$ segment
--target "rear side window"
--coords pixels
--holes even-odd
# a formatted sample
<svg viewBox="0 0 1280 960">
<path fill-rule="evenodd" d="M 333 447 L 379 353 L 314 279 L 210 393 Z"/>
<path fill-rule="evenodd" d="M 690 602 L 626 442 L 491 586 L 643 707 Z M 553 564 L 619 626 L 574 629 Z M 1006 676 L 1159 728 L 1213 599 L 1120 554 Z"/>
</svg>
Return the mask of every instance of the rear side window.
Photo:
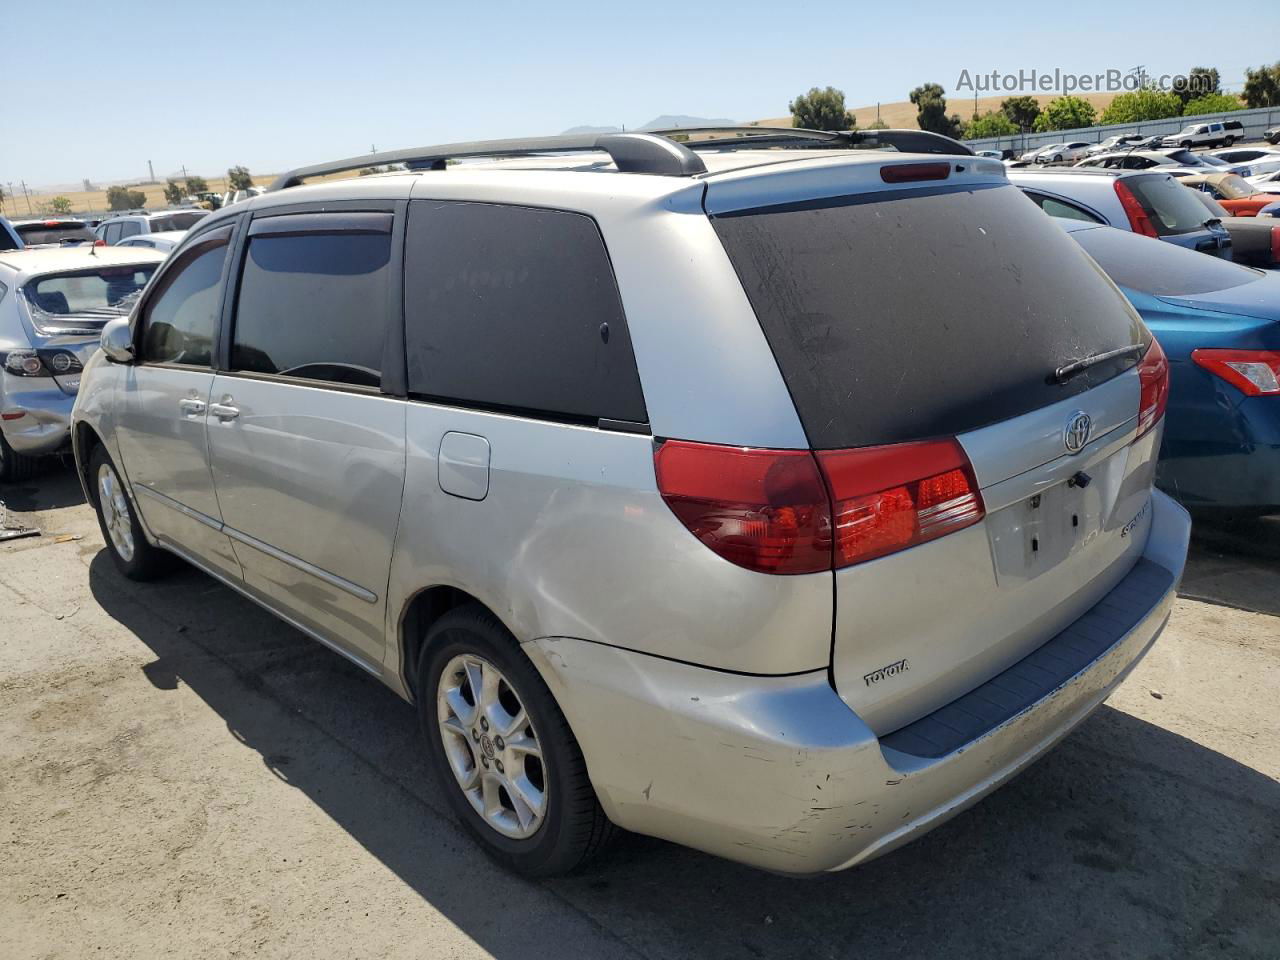
<svg viewBox="0 0 1280 960">
<path fill-rule="evenodd" d="M 391 246 L 390 215 L 370 214 L 370 232 L 335 232 L 265 233 L 250 236 L 241 280 L 231 358 L 233 369 L 360 386 L 379 387 L 388 305 L 388 270 Z M 308 220 L 324 219 L 312 214 Z"/>
<path fill-rule="evenodd" d="M 1067 235 L 1011 184 L 988 187 L 922 189 L 834 198 L 716 216 L 712 221 L 763 327 L 812 445 L 820 449 L 855 447 L 955 435 L 1071 397 L 1134 365 L 1133 357 L 1099 365 L 1063 384 L 1051 382 L 1053 370 L 1067 362 L 1146 341 L 1136 313 Z"/>
<path fill-rule="evenodd" d="M 1228 289 L 1252 282 L 1263 276 L 1262 272 L 1181 247 L 1121 231 L 1082 229 L 1071 234 L 1118 285 L 1154 296 L 1186 296 Z"/>
<path fill-rule="evenodd" d="M 1100 218 L 1074 204 L 1036 192 L 1029 190 L 1024 190 L 1025 194 L 1035 203 L 1050 216 L 1096 223 L 1103 223 Z"/>
<path fill-rule="evenodd" d="M 169 218 L 152 218 L 148 223 L 149 232 L 162 232 L 177 229 Z"/>
<path fill-rule="evenodd" d="M 220 301 L 220 285 L 230 231 L 192 249 L 160 279 L 156 293 L 149 298 L 144 319 L 141 357 L 143 361 L 208 366 L 211 361 L 212 346 L 217 329 Z"/>
<path fill-rule="evenodd" d="M 169 216 L 166 220 L 172 225 L 163 229 L 174 230 L 185 230 L 189 229 L 201 220 L 204 215 L 197 213 L 176 213 Z M 153 226 L 153 232 L 160 232 L 160 228 Z"/>
<path fill-rule="evenodd" d="M 588 420 L 608 419 L 643 423 L 647 419 L 625 318 L 607 251 L 595 222 L 584 215 L 563 211 L 467 202 L 414 201 L 411 205 L 406 237 L 406 343 L 409 391 L 415 395 L 482 406 Z"/>
<path fill-rule="evenodd" d="M 122 222 L 120 235 L 122 238 L 136 235 L 141 233 L 141 225 L 136 221 L 131 220 Z"/>
<path fill-rule="evenodd" d="M 1150 176 L 1126 178 L 1123 182 L 1132 192 L 1151 218 L 1159 234 L 1163 236 L 1183 234 L 1204 229 L 1204 222 L 1207 218 L 1203 207 L 1184 186 L 1169 176 L 1159 174 Z"/>
</svg>

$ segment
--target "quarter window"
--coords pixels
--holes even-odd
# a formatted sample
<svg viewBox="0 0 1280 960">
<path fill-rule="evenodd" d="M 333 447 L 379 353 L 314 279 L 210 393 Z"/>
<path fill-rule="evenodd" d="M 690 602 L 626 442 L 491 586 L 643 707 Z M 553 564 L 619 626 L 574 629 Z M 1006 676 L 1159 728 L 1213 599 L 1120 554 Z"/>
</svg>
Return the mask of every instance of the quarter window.
<svg viewBox="0 0 1280 960">
<path fill-rule="evenodd" d="M 141 356 L 144 361 L 210 366 L 213 341 L 217 332 L 220 300 L 220 284 L 230 231 L 197 246 L 161 278 L 159 288 L 146 308 Z"/>
<path fill-rule="evenodd" d="M 356 215 L 370 218 L 369 232 L 267 232 L 250 236 L 241 282 L 231 360 L 233 369 L 377 388 L 381 383 L 381 367 L 388 306 L 388 271 L 391 243 L 389 214 Z M 311 223 L 324 216 L 309 215 Z"/>
<path fill-rule="evenodd" d="M 408 386 L 410 394 L 483 407 L 590 422 L 601 419 L 643 422 L 647 419 L 626 320 L 607 251 L 594 220 L 573 212 L 483 203 L 416 201 L 411 206 L 406 235 L 405 303 Z"/>
</svg>

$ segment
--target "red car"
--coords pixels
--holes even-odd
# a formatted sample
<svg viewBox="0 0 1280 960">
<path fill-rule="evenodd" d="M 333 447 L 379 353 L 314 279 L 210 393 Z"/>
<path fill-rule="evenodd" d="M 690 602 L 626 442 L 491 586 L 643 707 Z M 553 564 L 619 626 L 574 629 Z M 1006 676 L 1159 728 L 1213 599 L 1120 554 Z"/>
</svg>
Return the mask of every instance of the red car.
<svg viewBox="0 0 1280 960">
<path fill-rule="evenodd" d="M 1222 173 L 1179 178 L 1184 185 L 1203 192 L 1211 196 L 1234 217 L 1255 217 L 1261 209 L 1271 204 L 1280 203 L 1280 195 L 1259 190 L 1236 174 Z"/>
</svg>

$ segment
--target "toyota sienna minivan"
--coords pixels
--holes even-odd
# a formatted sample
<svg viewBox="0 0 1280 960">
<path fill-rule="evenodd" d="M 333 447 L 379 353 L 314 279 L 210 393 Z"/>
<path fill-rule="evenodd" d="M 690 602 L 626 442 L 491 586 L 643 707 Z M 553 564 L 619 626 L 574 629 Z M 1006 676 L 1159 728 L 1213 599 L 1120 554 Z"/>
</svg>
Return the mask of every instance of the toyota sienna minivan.
<svg viewBox="0 0 1280 960">
<path fill-rule="evenodd" d="M 808 874 L 845 869 L 891 850 L 943 822 L 1026 767 L 1098 707 L 1154 642 L 1168 618 L 1187 552 L 1188 515 L 1151 486 L 1168 390 L 1168 365 L 1159 345 L 1102 271 L 991 162 L 946 139 L 916 132 L 825 133 L 756 129 L 625 135 L 446 145 L 317 165 L 284 175 L 270 192 L 204 218 L 158 270 L 129 319 L 110 323 L 85 370 L 74 413 L 75 458 L 114 563 L 128 578 L 151 579 L 179 556 L 354 662 L 416 705 L 431 762 L 459 819 L 493 857 L 528 876 L 571 871 L 624 827 L 773 871 Z M 327 175 L 384 163 L 409 169 L 339 182 Z"/>
</svg>

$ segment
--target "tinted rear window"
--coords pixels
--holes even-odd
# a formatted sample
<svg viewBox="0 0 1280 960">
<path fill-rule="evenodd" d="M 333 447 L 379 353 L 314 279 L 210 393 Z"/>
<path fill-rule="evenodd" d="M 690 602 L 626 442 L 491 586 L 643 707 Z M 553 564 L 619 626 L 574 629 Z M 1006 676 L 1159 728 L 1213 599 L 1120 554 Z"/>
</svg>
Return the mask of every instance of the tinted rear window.
<svg viewBox="0 0 1280 960">
<path fill-rule="evenodd" d="M 176 230 L 185 230 L 189 229 L 204 218 L 205 214 L 197 213 L 175 213 L 166 218 L 172 225 L 165 229 Z M 153 232 L 161 232 L 158 227 L 152 227 Z"/>
<path fill-rule="evenodd" d="M 481 203 L 414 201 L 406 234 L 406 344 L 410 393 L 492 408 L 586 420 L 606 419 L 639 422 L 647 420 L 628 330 L 610 260 L 594 220 L 573 212 Z"/>
<path fill-rule="evenodd" d="M 1112 229 L 1077 230 L 1072 235 L 1118 285 L 1154 296 L 1186 296 L 1231 288 L 1252 282 L 1262 276 L 1261 272 L 1172 244 Z"/>
<path fill-rule="evenodd" d="M 1013 185 L 982 188 L 917 190 L 832 199 L 717 216 L 712 221 L 739 275 L 780 366 L 812 445 L 818 448 L 854 447 L 957 434 L 1031 411 L 1077 394 L 1135 364 L 1132 358 L 1099 365 L 1062 385 L 1049 382 L 1053 371 L 1064 363 L 1143 341 L 1146 335 L 1136 314 L 1074 243 Z"/>
<path fill-rule="evenodd" d="M 1130 177 L 1123 181 L 1137 198 L 1153 221 L 1159 234 L 1163 236 L 1184 234 L 1204 229 L 1204 222 L 1207 218 L 1203 207 L 1185 186 L 1167 175 L 1159 174 L 1150 176 Z"/>
</svg>

